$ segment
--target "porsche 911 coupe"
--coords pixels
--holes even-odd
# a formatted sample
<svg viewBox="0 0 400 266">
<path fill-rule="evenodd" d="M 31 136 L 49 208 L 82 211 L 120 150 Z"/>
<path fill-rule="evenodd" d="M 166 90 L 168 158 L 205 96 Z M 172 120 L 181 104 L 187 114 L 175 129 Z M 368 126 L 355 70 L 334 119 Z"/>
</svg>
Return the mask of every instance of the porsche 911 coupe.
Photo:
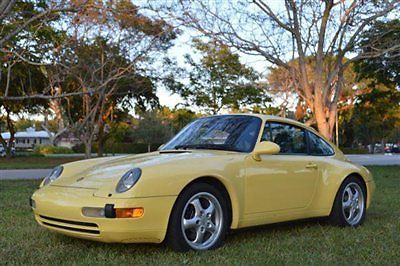
<svg viewBox="0 0 400 266">
<path fill-rule="evenodd" d="M 144 154 L 101 158 L 79 161 L 58 166 L 45 178 L 30 200 L 36 221 L 42 226 L 52 231 L 75 237 L 105 242 L 142 243 L 146 242 L 159 243 L 164 241 L 177 251 L 214 249 L 221 245 L 228 230 L 273 223 L 316 217 L 327 217 L 335 225 L 356 227 L 363 223 L 375 189 L 375 185 L 371 173 L 365 168 L 348 161 L 341 151 L 313 129 L 295 121 L 272 116 L 251 114 L 236 114 L 212 116 L 198 119 L 188 125 L 157 151 Z"/>
</svg>

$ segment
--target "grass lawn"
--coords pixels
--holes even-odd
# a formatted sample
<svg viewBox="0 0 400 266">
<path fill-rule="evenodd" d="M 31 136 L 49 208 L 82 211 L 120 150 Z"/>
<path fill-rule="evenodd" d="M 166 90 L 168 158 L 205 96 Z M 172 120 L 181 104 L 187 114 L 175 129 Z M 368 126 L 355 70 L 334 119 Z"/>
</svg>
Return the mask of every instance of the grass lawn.
<svg viewBox="0 0 400 266">
<path fill-rule="evenodd" d="M 52 168 L 60 164 L 66 163 L 74 161 L 83 159 L 83 157 L 46 157 L 24 156 L 22 157 L 17 157 L 9 159 L 4 158 L 0 158 L 0 170 L 3 169 L 41 169 Z"/>
<path fill-rule="evenodd" d="M 65 265 L 86 264 L 158 264 L 204 264 L 209 265 L 216 264 L 220 265 L 269 264 L 346 264 L 375 264 L 394 265 L 400 264 L 400 175 L 400 167 L 389 166 L 387 167 L 369 167 L 374 174 L 377 186 L 376 194 L 364 225 L 356 229 L 348 228 L 341 228 L 321 224 L 316 221 L 301 222 L 264 226 L 236 232 L 228 236 L 223 247 L 217 250 L 200 253 L 191 252 L 182 254 L 174 252 L 162 245 L 134 244 L 106 244 L 76 239 L 52 233 L 39 227 L 34 220 L 28 204 L 28 198 L 38 185 L 40 181 L 0 181 L 0 264 L 61 264 Z"/>
</svg>

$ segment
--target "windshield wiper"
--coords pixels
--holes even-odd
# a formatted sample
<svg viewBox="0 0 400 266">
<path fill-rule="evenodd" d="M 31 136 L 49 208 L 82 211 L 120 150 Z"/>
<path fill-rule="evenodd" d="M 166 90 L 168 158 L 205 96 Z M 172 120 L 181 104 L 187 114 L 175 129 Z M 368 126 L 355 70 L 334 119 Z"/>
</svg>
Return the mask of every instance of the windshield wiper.
<svg viewBox="0 0 400 266">
<path fill-rule="evenodd" d="M 224 150 L 241 152 L 242 151 L 236 148 L 231 145 L 223 144 L 181 144 L 183 145 L 178 145 L 173 148 L 178 149 L 203 149 L 220 150 Z"/>
</svg>

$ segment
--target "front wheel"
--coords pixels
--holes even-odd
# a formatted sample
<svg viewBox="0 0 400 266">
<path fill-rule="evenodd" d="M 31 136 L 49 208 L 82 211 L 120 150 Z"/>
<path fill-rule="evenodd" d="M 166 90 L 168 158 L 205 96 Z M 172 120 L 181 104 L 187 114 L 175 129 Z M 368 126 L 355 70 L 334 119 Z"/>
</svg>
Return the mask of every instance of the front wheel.
<svg viewBox="0 0 400 266">
<path fill-rule="evenodd" d="M 178 198 L 171 215 L 167 236 L 167 242 L 174 250 L 179 251 L 198 250 L 196 251 L 212 249 L 219 247 L 222 243 L 228 228 L 228 214 L 227 201 L 221 192 L 209 184 L 205 183 L 195 183 L 183 191 Z"/>
<path fill-rule="evenodd" d="M 337 225 L 344 226 L 349 226 L 356 227 L 362 224 L 365 218 L 366 210 L 366 191 L 365 186 L 362 181 L 355 177 L 348 177 L 342 184 L 336 196 L 334 204 L 330 218 L 331 222 Z"/>
</svg>

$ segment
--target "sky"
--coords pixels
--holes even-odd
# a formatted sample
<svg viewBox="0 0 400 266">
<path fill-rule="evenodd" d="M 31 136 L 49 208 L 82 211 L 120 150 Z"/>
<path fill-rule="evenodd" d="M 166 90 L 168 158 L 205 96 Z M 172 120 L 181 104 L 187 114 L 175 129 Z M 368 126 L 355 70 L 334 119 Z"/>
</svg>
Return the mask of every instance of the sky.
<svg viewBox="0 0 400 266">
<path fill-rule="evenodd" d="M 192 57 L 194 52 L 191 46 L 191 41 L 195 34 L 189 30 L 184 30 L 182 34 L 174 41 L 174 46 L 170 48 L 168 52 L 168 56 L 176 60 L 179 66 L 184 67 L 184 55 L 189 53 Z M 157 90 L 157 95 L 160 101 L 160 104 L 168 107 L 173 108 L 180 103 L 184 103 L 184 101 L 179 95 L 171 93 L 172 92 L 162 87 L 158 87 Z M 241 54 L 239 53 L 240 57 L 240 61 L 245 64 L 252 67 L 260 73 L 266 74 L 270 65 L 260 56 L 252 56 Z"/>
<path fill-rule="evenodd" d="M 174 42 L 174 46 L 170 48 L 168 52 L 168 56 L 175 59 L 180 67 L 184 67 L 184 55 L 189 54 L 193 57 L 193 49 L 191 46 L 191 40 L 195 37 L 200 36 L 194 31 L 186 28 L 181 28 L 182 32 Z M 240 60 L 242 63 L 252 67 L 257 71 L 265 76 L 268 72 L 268 68 L 271 66 L 262 56 L 252 56 L 239 53 L 240 57 Z M 164 88 L 160 87 L 157 90 L 157 95 L 160 101 L 160 104 L 168 107 L 173 108 L 180 103 L 184 103 L 184 101 L 178 94 L 173 94 L 169 91 Z M 268 3 L 271 7 L 271 8 L 276 10 L 281 8 L 282 0 L 269 0 Z"/>
</svg>

